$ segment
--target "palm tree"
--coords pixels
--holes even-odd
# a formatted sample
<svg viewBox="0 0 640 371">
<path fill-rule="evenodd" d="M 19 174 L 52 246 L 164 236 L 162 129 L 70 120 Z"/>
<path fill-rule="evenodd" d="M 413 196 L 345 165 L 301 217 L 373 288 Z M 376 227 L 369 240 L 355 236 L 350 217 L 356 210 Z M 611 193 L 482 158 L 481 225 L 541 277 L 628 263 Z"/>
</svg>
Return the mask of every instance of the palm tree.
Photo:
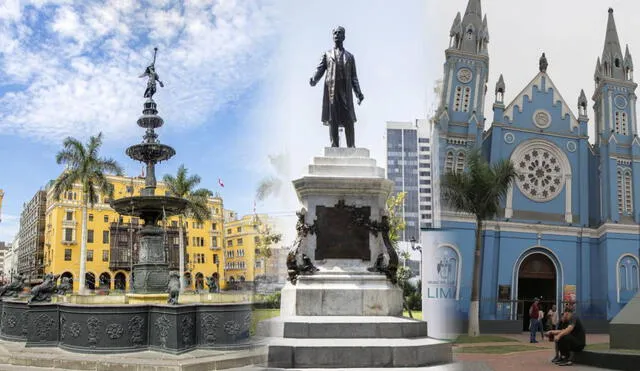
<svg viewBox="0 0 640 371">
<path fill-rule="evenodd" d="M 184 235 L 184 225 L 183 218 L 186 216 L 192 216 L 199 222 L 211 218 L 211 212 L 208 206 L 208 199 L 214 195 L 210 190 L 202 188 L 196 190 L 195 188 L 201 182 L 201 178 L 197 175 L 187 176 L 188 170 L 181 164 L 175 177 L 168 174 L 163 176 L 163 180 L 169 193 L 176 197 L 182 198 L 187 200 L 187 206 L 183 214 L 179 214 L 179 260 L 180 282 L 180 291 L 184 291 L 185 258 Z"/>
<path fill-rule="evenodd" d="M 468 152 L 466 164 L 467 171 L 461 172 L 448 172 L 443 175 L 441 185 L 441 198 L 454 210 L 475 215 L 476 221 L 475 248 L 471 299 L 469 313 L 469 321 L 468 336 L 479 336 L 479 307 L 480 273 L 483 251 L 482 229 L 484 221 L 495 217 L 499 210 L 501 202 L 505 197 L 512 182 L 517 175 L 512 162 L 508 159 L 501 160 L 489 165 L 478 148 Z"/>
<path fill-rule="evenodd" d="M 102 144 L 102 132 L 96 136 L 91 136 L 86 145 L 71 137 L 66 138 L 63 143 L 63 148 L 56 156 L 56 163 L 66 165 L 65 171 L 55 180 L 53 195 L 57 201 L 64 192 L 73 189 L 74 184 L 80 184 L 82 188 L 82 225 L 79 282 L 79 291 L 81 295 L 85 293 L 86 256 L 87 248 L 87 210 L 89 206 L 93 206 L 98 200 L 99 193 L 111 198 L 113 197 L 113 184 L 109 183 L 105 175 L 109 174 L 122 175 L 123 171 L 120 165 L 113 159 L 99 157 L 99 150 Z"/>
</svg>

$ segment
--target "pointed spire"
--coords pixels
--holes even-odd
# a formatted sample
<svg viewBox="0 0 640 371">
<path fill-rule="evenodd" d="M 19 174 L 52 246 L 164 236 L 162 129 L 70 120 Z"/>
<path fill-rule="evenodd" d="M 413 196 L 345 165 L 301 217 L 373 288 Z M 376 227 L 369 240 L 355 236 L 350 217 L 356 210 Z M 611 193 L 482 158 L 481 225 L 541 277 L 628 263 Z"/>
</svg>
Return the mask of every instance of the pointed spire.
<svg viewBox="0 0 640 371">
<path fill-rule="evenodd" d="M 481 5 L 480 0 L 468 0 L 468 4 L 461 22 L 463 33 L 462 41 L 460 49 L 467 52 L 477 53 L 485 49 L 483 43 L 477 43 L 483 39 L 482 36 L 483 27 Z"/>
<path fill-rule="evenodd" d="M 503 77 L 503 75 L 501 74 L 497 83 L 496 82 L 495 94 L 502 93 L 504 94 L 505 90 L 505 83 Z"/>
<path fill-rule="evenodd" d="M 547 68 L 548 66 L 548 62 L 546 58 L 545 54 L 543 51 L 542 55 L 539 60 L 539 68 L 540 72 L 546 73 Z"/>
<path fill-rule="evenodd" d="M 483 20 L 482 27 L 482 39 L 487 42 L 489 41 L 489 33 L 488 28 L 487 17 L 485 13 Z"/>
<path fill-rule="evenodd" d="M 481 1 L 479 0 L 469 0 L 466 8 L 463 20 L 464 25 L 465 23 L 466 25 L 468 20 L 469 21 L 471 17 L 477 17 L 477 20 L 480 21 L 482 17 L 481 6 Z"/>
<path fill-rule="evenodd" d="M 633 70 L 633 64 L 631 54 L 630 55 L 628 44 L 626 45 L 624 61 L 625 68 L 627 68 L 631 70 Z"/>
<path fill-rule="evenodd" d="M 461 16 L 460 12 L 457 12 L 457 14 L 453 22 L 450 32 L 450 37 L 453 37 L 462 33 L 461 20 Z"/>
<path fill-rule="evenodd" d="M 583 89 L 582 88 L 578 99 L 578 106 L 579 116 L 583 117 L 586 116 L 588 102 L 585 94 Z"/>
<path fill-rule="evenodd" d="M 608 14 L 608 18 L 604 46 L 602 56 L 602 63 L 604 66 L 604 73 L 607 77 L 611 77 L 619 79 L 624 79 L 624 72 L 622 66 L 622 53 L 617 31 L 613 14 L 613 9 L 609 7 Z"/>
</svg>

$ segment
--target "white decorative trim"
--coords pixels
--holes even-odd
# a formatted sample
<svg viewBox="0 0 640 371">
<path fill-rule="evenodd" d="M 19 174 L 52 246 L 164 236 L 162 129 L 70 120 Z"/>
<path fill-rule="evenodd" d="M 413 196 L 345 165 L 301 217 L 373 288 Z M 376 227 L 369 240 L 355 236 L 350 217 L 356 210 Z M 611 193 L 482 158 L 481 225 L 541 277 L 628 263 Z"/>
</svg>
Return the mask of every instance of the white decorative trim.
<svg viewBox="0 0 640 371">
<path fill-rule="evenodd" d="M 499 227 L 501 232 L 507 232 L 529 234 L 544 230 L 546 234 L 575 237 L 580 233 L 589 238 L 601 238 L 604 234 L 609 233 L 624 234 L 638 236 L 638 225 L 632 224 L 605 223 L 596 229 L 576 226 L 571 226 L 548 224 L 520 223 L 521 222 L 503 221 L 488 220 L 483 222 L 484 231 L 496 231 Z M 441 214 L 442 220 L 451 222 L 466 223 L 475 225 L 476 221 L 474 216 L 461 213 L 442 211 Z"/>
<path fill-rule="evenodd" d="M 615 107 L 617 107 L 619 109 L 625 109 L 628 103 L 626 98 L 622 95 L 619 94 L 614 97 L 614 101 Z"/>
<path fill-rule="evenodd" d="M 508 132 L 504 134 L 504 142 L 508 144 L 510 144 L 514 143 L 515 139 L 514 133 Z"/>
<path fill-rule="evenodd" d="M 623 253 L 618 259 L 614 268 L 614 271 L 616 275 L 616 291 L 617 303 L 620 303 L 620 282 L 619 267 L 622 260 L 623 259 L 628 256 L 634 259 L 638 268 L 638 273 L 640 276 L 640 261 L 637 256 L 631 253 Z M 640 277 L 638 277 L 639 281 L 640 283 Z"/>
<path fill-rule="evenodd" d="M 535 202 L 547 202 L 558 196 L 561 192 L 563 187 L 567 185 L 567 181 L 571 179 L 571 167 L 566 154 L 559 149 L 555 144 L 546 140 L 537 139 L 533 139 L 521 143 L 513 152 L 510 158 L 516 168 L 516 171 L 521 175 L 518 164 L 529 151 L 538 150 L 547 151 L 558 160 L 560 169 L 559 175 L 562 183 L 558 185 L 558 189 L 543 199 L 532 198 L 523 188 L 518 178 L 514 181 L 524 196 Z M 571 191 L 567 188 L 566 196 L 567 200 L 565 211 L 566 219 L 571 213 Z M 568 182 L 569 187 L 572 182 Z"/>
<path fill-rule="evenodd" d="M 579 128 L 579 123 L 575 116 L 547 74 L 543 72 L 539 72 L 505 109 L 504 115 L 513 121 L 514 115 L 514 106 L 518 106 L 518 111 L 522 114 L 524 101 L 524 96 L 528 96 L 531 101 L 533 98 L 534 85 L 538 87 L 538 89 L 542 90 L 542 78 L 545 77 L 545 94 L 549 89 L 553 89 L 553 104 L 559 101 L 561 102 L 561 116 L 563 120 L 569 114 L 569 130 L 572 131 L 576 128 Z"/>
<path fill-rule="evenodd" d="M 545 129 L 549 127 L 551 125 L 552 119 L 551 115 L 547 110 L 543 109 L 539 109 L 533 112 L 532 118 L 533 124 L 537 127 L 541 129 Z M 546 123 L 542 120 L 546 119 L 547 121 Z"/>
<path fill-rule="evenodd" d="M 469 68 L 463 67 L 457 70 L 456 76 L 457 80 L 462 83 L 465 84 L 469 83 L 473 78 L 474 74 L 473 73 Z M 463 78 L 463 74 L 468 77 Z"/>
<path fill-rule="evenodd" d="M 577 147 L 577 145 L 575 141 L 569 141 L 566 143 L 566 147 L 568 151 L 572 153 L 576 151 Z"/>
</svg>

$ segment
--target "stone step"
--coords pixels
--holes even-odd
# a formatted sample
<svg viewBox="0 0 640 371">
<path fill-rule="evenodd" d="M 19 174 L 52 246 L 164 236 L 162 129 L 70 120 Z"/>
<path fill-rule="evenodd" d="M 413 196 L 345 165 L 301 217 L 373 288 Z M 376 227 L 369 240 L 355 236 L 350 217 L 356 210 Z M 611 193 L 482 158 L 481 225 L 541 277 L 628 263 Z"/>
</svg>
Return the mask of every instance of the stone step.
<svg viewBox="0 0 640 371">
<path fill-rule="evenodd" d="M 458 362 L 456 363 L 452 363 L 440 365 L 417 367 L 411 367 L 410 370 L 423 371 L 492 371 L 494 370 L 484 363 L 480 362 Z M 251 366 L 246 368 L 242 368 L 227 370 L 230 371 L 290 371 L 333 371 L 337 368 L 290 368 L 286 369 L 282 368 L 270 368 L 255 366 Z M 388 368 L 349 368 L 351 369 L 340 368 L 340 370 L 367 371 L 391 371 L 395 370 L 408 371 L 408 369 L 404 367 L 390 367 Z"/>
<path fill-rule="evenodd" d="M 273 338 L 269 340 L 268 367 L 293 368 L 342 368 L 385 367 L 417 367 L 452 363 L 452 344 L 428 338 L 400 339 L 389 339 L 385 338 L 371 339 L 360 338 L 340 339 L 309 339 Z"/>
<path fill-rule="evenodd" d="M 350 158 L 355 157 L 359 157 L 370 158 L 370 151 L 365 148 L 346 148 L 328 147 L 324 147 L 324 157 L 348 157 Z"/>
<path fill-rule="evenodd" d="M 361 157 L 314 157 L 313 164 L 318 165 L 354 165 L 365 166 L 376 167 L 376 160 L 371 158 Z"/>
<path fill-rule="evenodd" d="M 289 338 L 337 338 L 341 339 L 356 338 L 416 338 L 428 336 L 427 322 L 400 317 L 382 316 L 297 316 L 293 317 L 278 317 L 263 321 L 258 324 L 257 333 L 261 336 L 267 336 Z"/>
<path fill-rule="evenodd" d="M 309 165 L 309 176 L 350 177 L 363 177 L 384 178 L 385 172 L 383 168 L 378 167 L 355 165 L 350 165 L 345 164 L 341 165 Z"/>
</svg>

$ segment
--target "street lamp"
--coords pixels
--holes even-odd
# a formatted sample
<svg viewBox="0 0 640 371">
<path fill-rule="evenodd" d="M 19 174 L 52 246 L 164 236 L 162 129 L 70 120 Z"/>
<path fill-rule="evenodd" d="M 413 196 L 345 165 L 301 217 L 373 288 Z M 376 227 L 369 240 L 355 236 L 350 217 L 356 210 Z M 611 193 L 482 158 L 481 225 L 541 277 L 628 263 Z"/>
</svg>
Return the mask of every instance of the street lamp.
<svg viewBox="0 0 640 371">
<path fill-rule="evenodd" d="M 420 281 L 422 281 L 422 272 L 421 268 L 422 264 L 422 245 L 418 243 L 416 243 L 416 239 L 412 236 L 410 240 L 411 248 L 414 251 L 419 251 L 420 255 L 419 268 L 419 273 Z"/>
</svg>

